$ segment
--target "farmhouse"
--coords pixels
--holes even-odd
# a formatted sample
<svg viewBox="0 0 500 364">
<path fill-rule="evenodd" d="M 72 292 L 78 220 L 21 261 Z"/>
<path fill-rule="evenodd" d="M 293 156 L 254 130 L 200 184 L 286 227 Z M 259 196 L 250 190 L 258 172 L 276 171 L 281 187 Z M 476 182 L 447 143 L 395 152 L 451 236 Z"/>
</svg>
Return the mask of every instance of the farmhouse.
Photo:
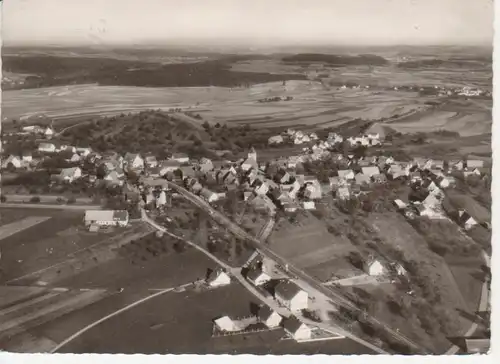
<svg viewBox="0 0 500 364">
<path fill-rule="evenodd" d="M 263 306 L 258 310 L 258 315 L 259 321 L 265 325 L 269 328 L 274 328 L 279 327 L 283 319 L 281 315 L 280 315 L 275 311 L 269 307 L 267 306 Z"/>
<path fill-rule="evenodd" d="M 291 281 L 281 281 L 275 288 L 275 297 L 278 302 L 282 305 L 286 307 L 291 311 L 299 311 L 303 309 L 307 309 L 308 305 L 308 293 L 299 288 L 296 284 Z"/>
<path fill-rule="evenodd" d="M 284 328 L 286 333 L 291 336 L 294 340 L 299 341 L 307 340 L 311 338 L 312 334 L 311 329 L 295 317 L 292 316 L 284 321 Z"/>
<path fill-rule="evenodd" d="M 93 225 L 91 224 L 102 226 L 119 226 L 123 227 L 127 225 L 129 221 L 129 216 L 127 211 L 123 210 L 87 210 L 85 212 L 84 221 L 86 226 Z"/>
<path fill-rule="evenodd" d="M 373 260 L 367 264 L 367 274 L 371 276 L 379 276 L 383 275 L 388 271 L 380 261 L 375 259 L 376 260 Z"/>
<path fill-rule="evenodd" d="M 231 283 L 231 279 L 227 273 L 222 270 L 218 269 L 220 270 L 215 270 L 210 273 L 206 281 L 209 286 L 212 287 L 217 287 L 227 285 Z"/>
</svg>

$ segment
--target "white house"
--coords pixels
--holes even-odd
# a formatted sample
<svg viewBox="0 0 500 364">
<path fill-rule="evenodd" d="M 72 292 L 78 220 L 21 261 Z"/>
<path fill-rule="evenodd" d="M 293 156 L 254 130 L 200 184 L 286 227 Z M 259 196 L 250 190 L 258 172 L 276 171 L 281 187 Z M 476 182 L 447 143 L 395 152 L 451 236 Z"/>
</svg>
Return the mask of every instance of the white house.
<svg viewBox="0 0 500 364">
<path fill-rule="evenodd" d="M 265 182 L 263 182 L 255 188 L 255 193 L 258 195 L 265 195 L 267 194 L 269 190 L 269 185 Z"/>
<path fill-rule="evenodd" d="M 2 168 L 9 168 L 9 166 L 11 166 L 16 169 L 21 167 L 23 163 L 22 162 L 21 158 L 17 157 L 19 156 L 10 155 L 8 158 L 3 161 L 2 162 Z"/>
<path fill-rule="evenodd" d="M 259 321 L 265 325 L 269 328 L 274 328 L 279 327 L 283 319 L 281 315 L 280 315 L 275 311 L 269 307 L 267 306 L 263 306 L 258 310 L 258 315 Z"/>
<path fill-rule="evenodd" d="M 314 201 L 304 201 L 303 204 L 303 208 L 306 210 L 313 210 L 315 209 L 315 205 Z"/>
<path fill-rule="evenodd" d="M 66 182 L 71 183 L 76 180 L 82 177 L 82 170 L 78 167 L 71 167 L 73 168 L 68 168 L 62 169 L 59 175 L 60 180 Z"/>
<path fill-rule="evenodd" d="M 286 307 L 291 311 L 299 311 L 303 309 L 307 309 L 308 305 L 308 293 L 299 288 L 296 284 L 291 281 L 287 280 L 279 283 L 275 288 L 275 297 L 278 302 L 282 305 Z"/>
<path fill-rule="evenodd" d="M 76 154 L 74 154 L 68 159 L 67 160 L 72 163 L 76 163 L 80 161 L 81 160 L 81 156 L 80 155 L 75 153 Z"/>
<path fill-rule="evenodd" d="M 371 178 L 371 177 L 375 175 L 380 174 L 380 171 L 378 167 L 376 166 L 370 166 L 368 167 L 362 167 L 362 173 L 367 176 Z"/>
<path fill-rule="evenodd" d="M 258 169 L 258 164 L 256 159 L 250 157 L 246 159 L 241 165 L 242 170 L 246 172 L 252 169 Z"/>
<path fill-rule="evenodd" d="M 345 200 L 350 198 L 350 191 L 348 187 L 341 187 L 337 189 L 336 194 L 336 198 L 341 200 Z"/>
<path fill-rule="evenodd" d="M 87 157 L 92 151 L 93 150 L 89 147 L 77 147 L 76 150 L 77 153 L 84 157 Z"/>
<path fill-rule="evenodd" d="M 144 160 L 139 154 L 133 153 L 127 153 L 125 156 L 124 160 L 124 164 L 130 169 L 143 169 L 144 167 Z"/>
<path fill-rule="evenodd" d="M 316 181 L 312 183 L 307 185 L 304 192 L 305 197 L 306 197 L 312 200 L 317 199 L 321 199 L 322 195 L 322 191 L 320 183 L 316 179 Z"/>
<path fill-rule="evenodd" d="M 38 151 L 42 152 L 53 153 L 56 151 L 56 146 L 52 143 L 40 143 L 38 147 Z"/>
<path fill-rule="evenodd" d="M 238 327 L 232 319 L 227 316 L 224 316 L 214 320 L 215 327 L 219 330 L 225 332 L 230 332 L 239 331 Z"/>
<path fill-rule="evenodd" d="M 43 134 L 47 137 L 52 137 L 54 135 L 54 131 L 51 127 L 47 127 L 43 132 Z"/>
<path fill-rule="evenodd" d="M 354 179 L 355 175 L 353 171 L 350 169 L 346 170 L 339 170 L 338 173 L 338 177 L 344 180 L 350 180 Z"/>
<path fill-rule="evenodd" d="M 464 210 L 459 210 L 459 221 L 460 225 L 464 227 L 465 230 L 469 230 L 473 227 L 479 224 L 478 223 L 470 214 L 469 214 Z"/>
<path fill-rule="evenodd" d="M 250 269 L 247 274 L 247 278 L 253 285 L 258 286 L 262 285 L 270 281 L 271 277 L 261 270 L 261 269 L 253 267 L 255 268 Z"/>
<path fill-rule="evenodd" d="M 92 225 L 107 226 L 119 226 L 123 227 L 127 225 L 129 221 L 129 216 L 127 210 L 86 210 L 85 212 L 84 221 L 86 226 Z"/>
<path fill-rule="evenodd" d="M 386 274 L 387 270 L 382 263 L 378 260 L 373 260 L 372 262 L 368 264 L 367 269 L 367 273 L 371 276 L 378 276 Z"/>
<path fill-rule="evenodd" d="M 273 136 L 268 139 L 268 143 L 269 145 L 282 144 L 284 141 L 283 137 L 280 135 L 275 135 L 277 136 Z"/>
<path fill-rule="evenodd" d="M 393 201 L 395 206 L 399 209 L 402 210 L 400 209 L 405 209 L 407 206 L 407 204 L 400 199 L 397 199 Z"/>
<path fill-rule="evenodd" d="M 190 162 L 188 161 L 190 160 L 188 155 L 184 153 L 175 153 L 171 156 L 170 160 L 173 160 L 178 162 L 182 164 Z"/>
<path fill-rule="evenodd" d="M 162 190 L 156 200 L 156 207 L 158 208 L 166 204 L 167 202 L 166 192 Z"/>
<path fill-rule="evenodd" d="M 225 272 L 222 270 L 215 270 L 211 272 L 206 281 L 209 286 L 212 287 L 218 287 L 227 285 L 231 283 L 231 279 L 229 275 Z"/>
<path fill-rule="evenodd" d="M 208 188 L 203 188 L 200 192 L 200 196 L 201 196 L 210 203 L 213 202 L 217 201 L 219 199 L 219 195 L 216 193 L 207 189 Z"/>
<path fill-rule="evenodd" d="M 293 316 L 285 320 L 284 325 L 285 332 L 293 338 L 294 340 L 299 341 L 307 340 L 311 338 L 312 334 L 311 328 L 306 325 Z"/>
<path fill-rule="evenodd" d="M 482 160 L 468 160 L 467 159 L 466 164 L 468 170 L 472 170 L 476 168 L 483 168 L 484 166 L 484 161 Z"/>
</svg>

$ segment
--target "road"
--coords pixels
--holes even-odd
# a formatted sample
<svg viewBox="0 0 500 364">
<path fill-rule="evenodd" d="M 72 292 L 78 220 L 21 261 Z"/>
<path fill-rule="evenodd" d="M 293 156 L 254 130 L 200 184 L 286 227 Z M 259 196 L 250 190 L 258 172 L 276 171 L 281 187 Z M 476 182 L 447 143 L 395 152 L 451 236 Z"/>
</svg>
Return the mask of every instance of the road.
<svg viewBox="0 0 500 364">
<path fill-rule="evenodd" d="M 160 231 L 182 241 L 198 250 L 206 255 L 211 259 L 222 267 L 233 277 L 262 302 L 270 307 L 284 317 L 289 317 L 292 313 L 285 308 L 277 304 L 275 300 L 265 296 L 257 289 L 245 279 L 241 273 L 241 267 L 232 267 L 219 259 L 209 252 L 193 242 L 177 236 L 173 234 L 150 218 L 146 213 L 144 209 L 141 209 L 141 213 L 143 220 Z M 300 313 L 295 313 L 304 323 L 319 327 L 327 331 L 338 333 L 373 350 L 378 353 L 383 354 L 388 354 L 388 353 L 356 336 L 344 330 L 339 327 L 328 324 L 312 321 L 306 318 Z"/>
<path fill-rule="evenodd" d="M 212 219 L 224 226 L 235 235 L 242 239 L 252 243 L 257 250 L 263 255 L 273 260 L 286 269 L 289 274 L 298 278 L 302 282 L 309 286 L 309 293 L 312 289 L 314 295 L 326 296 L 338 305 L 344 306 L 349 309 L 362 314 L 364 318 L 373 324 L 383 328 L 396 340 L 403 343 L 412 348 L 419 354 L 429 354 L 427 350 L 416 344 L 398 332 L 373 317 L 369 316 L 349 300 L 345 298 L 341 292 L 338 292 L 336 288 L 331 287 L 327 288 L 322 285 L 306 273 L 295 267 L 285 259 L 279 256 L 265 246 L 257 239 L 249 234 L 239 226 L 215 209 L 208 203 L 177 184 L 164 180 L 164 184 L 174 190 L 196 206 L 208 212 Z"/>
</svg>

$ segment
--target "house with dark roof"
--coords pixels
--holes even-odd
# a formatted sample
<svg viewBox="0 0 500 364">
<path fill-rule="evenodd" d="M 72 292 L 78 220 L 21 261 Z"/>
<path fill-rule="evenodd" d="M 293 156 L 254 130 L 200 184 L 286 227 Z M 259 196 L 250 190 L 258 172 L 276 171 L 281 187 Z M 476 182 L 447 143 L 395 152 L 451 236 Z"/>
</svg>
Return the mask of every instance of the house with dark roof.
<svg viewBox="0 0 500 364">
<path fill-rule="evenodd" d="M 265 304 L 264 306 L 260 307 L 259 311 L 258 312 L 258 317 L 259 321 L 269 328 L 274 328 L 279 327 L 283 319 L 282 316 Z"/>
<path fill-rule="evenodd" d="M 284 320 L 284 329 L 287 334 L 297 341 L 302 341 L 307 340 L 311 338 L 312 334 L 311 328 L 309 327 L 294 316 L 292 316 Z"/>
<path fill-rule="evenodd" d="M 308 300 L 309 298 L 308 293 L 303 290 L 290 280 L 286 280 L 279 283 L 275 288 L 275 297 L 278 302 L 282 305 L 286 307 L 291 311 L 299 311 L 303 309 L 307 309 L 308 305 Z"/>
<path fill-rule="evenodd" d="M 270 281 L 271 277 L 264 272 L 260 268 L 256 267 L 253 267 L 248 271 L 246 276 L 247 278 L 253 285 L 258 286 L 262 285 Z"/>
</svg>

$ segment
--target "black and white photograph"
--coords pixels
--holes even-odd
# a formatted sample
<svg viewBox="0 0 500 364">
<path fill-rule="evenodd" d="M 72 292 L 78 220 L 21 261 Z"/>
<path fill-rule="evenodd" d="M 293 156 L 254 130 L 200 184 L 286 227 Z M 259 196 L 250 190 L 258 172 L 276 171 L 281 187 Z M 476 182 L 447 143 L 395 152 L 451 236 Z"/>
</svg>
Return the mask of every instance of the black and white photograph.
<svg viewBox="0 0 500 364">
<path fill-rule="evenodd" d="M 10 353 L 134 354 L 375 355 L 478 355 L 490 352 L 491 271 L 492 241 L 493 0 L 3 0 L 1 27 L 1 54 L 0 351 Z"/>
</svg>

